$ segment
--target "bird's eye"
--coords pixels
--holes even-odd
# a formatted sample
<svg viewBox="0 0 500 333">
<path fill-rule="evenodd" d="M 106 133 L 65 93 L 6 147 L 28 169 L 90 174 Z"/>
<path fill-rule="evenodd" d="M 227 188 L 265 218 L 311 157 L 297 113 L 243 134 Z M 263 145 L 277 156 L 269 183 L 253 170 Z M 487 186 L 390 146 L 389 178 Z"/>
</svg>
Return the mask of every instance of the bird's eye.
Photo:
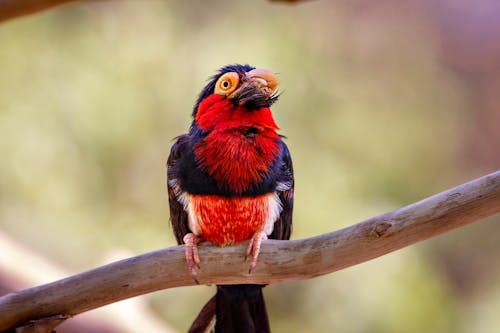
<svg viewBox="0 0 500 333">
<path fill-rule="evenodd" d="M 214 93 L 222 95 L 227 95 L 234 91 L 238 86 L 239 80 L 239 76 L 237 73 L 233 72 L 229 72 L 224 74 L 220 77 L 216 83 L 215 90 L 214 88 Z"/>
</svg>

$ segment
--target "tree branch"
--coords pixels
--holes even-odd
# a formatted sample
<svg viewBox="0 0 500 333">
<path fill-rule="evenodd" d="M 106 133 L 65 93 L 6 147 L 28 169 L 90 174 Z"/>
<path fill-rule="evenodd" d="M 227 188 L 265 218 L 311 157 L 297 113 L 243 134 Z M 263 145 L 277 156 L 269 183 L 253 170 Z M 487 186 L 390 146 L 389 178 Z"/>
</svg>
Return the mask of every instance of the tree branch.
<svg viewBox="0 0 500 333">
<path fill-rule="evenodd" d="M 200 245 L 201 269 L 199 279 L 202 284 L 274 283 L 287 280 L 307 279 L 339 270 L 369 260 L 500 212 L 500 171 L 493 173 L 399 209 L 334 232 L 306 239 L 289 241 L 268 240 L 264 242 L 256 269 L 248 275 L 248 263 L 244 263 L 245 244 L 222 248 L 206 244 Z M 29 320 L 59 315 L 73 315 L 127 298 L 163 289 L 194 285 L 185 263 L 183 246 L 175 246 L 113 263 L 48 284 L 9 294 L 0 298 L 0 331 L 17 326 Z"/>
<path fill-rule="evenodd" d="M 75 0 L 0 0 L 0 22 L 17 17 L 23 16 L 35 13 L 40 11 L 45 10 L 67 3 L 77 1 Z"/>
<path fill-rule="evenodd" d="M 42 11 L 50 9 L 57 6 L 71 2 L 80 1 L 86 1 L 84 0 L 0 0 L 0 22 L 15 18 L 32 14 Z M 296 3 L 304 1 L 311 1 L 309 0 L 271 0 L 271 2 L 279 2 Z"/>
</svg>

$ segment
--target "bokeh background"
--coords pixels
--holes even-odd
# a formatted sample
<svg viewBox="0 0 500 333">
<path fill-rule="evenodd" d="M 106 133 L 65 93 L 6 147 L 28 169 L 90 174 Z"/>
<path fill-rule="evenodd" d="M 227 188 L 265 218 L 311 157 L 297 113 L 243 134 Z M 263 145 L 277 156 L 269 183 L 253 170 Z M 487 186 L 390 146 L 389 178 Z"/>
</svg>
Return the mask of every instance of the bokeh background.
<svg viewBox="0 0 500 333">
<path fill-rule="evenodd" d="M 169 226 L 164 166 L 174 137 L 188 130 L 192 105 L 209 76 L 226 63 L 245 63 L 271 69 L 280 74 L 282 97 L 272 109 L 293 155 L 296 178 L 296 196 L 293 239 L 308 237 L 338 229 L 399 207 L 500 168 L 500 2 L 493 0 L 477 2 L 462 0 L 307 1 L 293 6 L 265 1 L 197 1 L 123 0 L 78 3 L 0 24 L 0 233 L 74 274 L 97 266 L 121 253 L 130 256 L 176 244 Z M 270 285 L 264 290 L 274 332 L 475 332 L 492 333 L 500 330 L 500 228 L 498 216 L 351 268 L 311 280 Z M 141 297 L 156 319 L 181 332 L 185 331 L 215 288 L 203 286 L 162 291 Z"/>
</svg>

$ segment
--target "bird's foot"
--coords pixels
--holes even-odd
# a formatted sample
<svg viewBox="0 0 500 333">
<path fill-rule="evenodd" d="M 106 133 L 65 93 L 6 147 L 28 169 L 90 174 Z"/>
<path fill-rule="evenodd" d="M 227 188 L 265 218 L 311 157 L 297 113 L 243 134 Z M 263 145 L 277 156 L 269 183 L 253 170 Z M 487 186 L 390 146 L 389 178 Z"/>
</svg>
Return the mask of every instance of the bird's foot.
<svg viewBox="0 0 500 333">
<path fill-rule="evenodd" d="M 257 231 L 252 237 L 249 242 L 246 252 L 245 261 L 249 257 L 251 257 L 250 261 L 249 274 L 250 274 L 255 267 L 256 266 L 258 257 L 260 252 L 260 248 L 263 240 L 264 240 L 268 239 L 267 235 L 262 231 Z"/>
<path fill-rule="evenodd" d="M 185 245 L 185 256 L 188 268 L 194 281 L 199 284 L 198 278 L 197 277 L 197 273 L 196 269 L 200 269 L 200 260 L 197 245 L 201 242 L 201 238 L 192 233 L 187 233 L 183 238 Z"/>
</svg>

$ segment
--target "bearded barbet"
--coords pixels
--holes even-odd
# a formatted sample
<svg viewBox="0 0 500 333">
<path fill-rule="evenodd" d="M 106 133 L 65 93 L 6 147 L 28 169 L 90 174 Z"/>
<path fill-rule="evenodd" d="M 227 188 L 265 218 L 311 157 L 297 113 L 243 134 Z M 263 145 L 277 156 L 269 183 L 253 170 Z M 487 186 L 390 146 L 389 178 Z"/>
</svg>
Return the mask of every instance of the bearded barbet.
<svg viewBox="0 0 500 333">
<path fill-rule="evenodd" d="M 273 118 L 270 108 L 278 99 L 277 89 L 279 81 L 276 75 L 268 70 L 255 68 L 248 65 L 229 65 L 220 69 L 201 92 L 192 112 L 193 119 L 189 132 L 178 137 L 171 150 L 167 165 L 168 189 L 171 221 L 178 244 L 185 244 L 187 266 L 193 278 L 198 283 L 197 272 L 200 261 L 196 245 L 205 240 L 220 246 L 227 246 L 249 240 L 246 255 L 249 259 L 249 273 L 256 266 L 262 241 L 268 238 L 284 240 L 289 239 L 291 233 L 294 183 L 292 163 L 289 151 L 278 132 L 278 127 Z M 219 285 L 215 296 L 206 305 L 191 328 L 189 332 L 205 332 L 215 314 L 215 333 L 253 333 L 270 332 L 269 324 L 262 292 L 263 285 L 247 284 L 243 285 Z"/>
</svg>

